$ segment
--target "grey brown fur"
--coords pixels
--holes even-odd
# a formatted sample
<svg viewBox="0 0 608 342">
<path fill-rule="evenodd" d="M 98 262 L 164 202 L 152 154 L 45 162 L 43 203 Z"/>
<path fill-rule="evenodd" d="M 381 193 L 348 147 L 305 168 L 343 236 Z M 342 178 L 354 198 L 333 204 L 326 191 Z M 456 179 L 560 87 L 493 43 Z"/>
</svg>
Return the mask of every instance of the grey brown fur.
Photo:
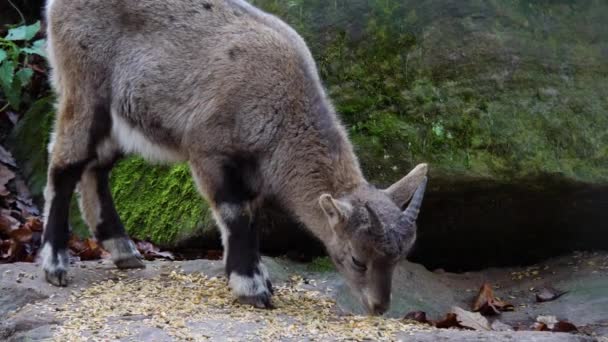
<svg viewBox="0 0 608 342">
<path fill-rule="evenodd" d="M 272 290 L 267 273 L 259 258 L 255 213 L 265 200 L 271 198 L 302 223 L 323 242 L 336 265 L 371 313 L 382 313 L 388 308 L 392 274 L 396 260 L 405 254 L 415 239 L 415 221 L 424 190 L 426 165 L 420 165 L 402 180 L 385 191 L 378 190 L 366 182 L 345 131 L 325 93 L 309 50 L 299 35 L 282 21 L 255 8 L 242 0 L 52 0 L 47 4 L 48 40 L 53 85 L 59 96 L 58 114 L 50 150 L 49 182 L 45 191 L 46 206 L 44 269 L 49 282 L 66 286 L 65 250 L 67 215 L 66 204 L 78 180 L 83 216 L 96 235 L 111 252 L 119 267 L 142 267 L 138 255 L 124 231 L 107 191 L 107 175 L 114 161 L 123 153 L 137 153 L 151 160 L 165 162 L 187 161 L 202 194 L 209 202 L 222 231 L 227 275 L 233 292 L 242 301 L 260 307 L 270 307 Z M 419 188 L 416 204 L 405 215 L 401 209 Z"/>
</svg>

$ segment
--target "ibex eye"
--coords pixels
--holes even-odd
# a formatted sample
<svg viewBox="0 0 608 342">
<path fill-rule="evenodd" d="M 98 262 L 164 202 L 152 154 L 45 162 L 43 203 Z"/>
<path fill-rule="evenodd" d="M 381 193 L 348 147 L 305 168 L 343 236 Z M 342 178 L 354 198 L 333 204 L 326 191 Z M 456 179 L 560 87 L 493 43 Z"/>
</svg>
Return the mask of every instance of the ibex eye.
<svg viewBox="0 0 608 342">
<path fill-rule="evenodd" d="M 366 264 L 356 259 L 354 258 L 356 257 L 352 257 L 352 262 L 356 269 L 363 272 L 367 270 Z"/>
</svg>

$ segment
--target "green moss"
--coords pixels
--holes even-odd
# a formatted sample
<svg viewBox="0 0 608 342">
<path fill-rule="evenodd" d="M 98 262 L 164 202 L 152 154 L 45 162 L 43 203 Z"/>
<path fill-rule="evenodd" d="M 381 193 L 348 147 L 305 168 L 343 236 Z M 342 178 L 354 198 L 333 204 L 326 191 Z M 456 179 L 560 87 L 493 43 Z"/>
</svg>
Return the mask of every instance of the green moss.
<svg viewBox="0 0 608 342">
<path fill-rule="evenodd" d="M 193 182 L 188 166 L 183 164 L 171 167 L 165 166 L 152 166 L 139 158 L 130 158 L 119 163 L 112 173 L 112 190 L 118 211 L 129 233 L 133 236 L 140 238 L 150 239 L 156 243 L 163 245 L 171 244 L 177 241 L 182 237 L 190 235 L 194 230 L 210 225 L 211 219 L 208 208 L 199 194 Z"/>
<path fill-rule="evenodd" d="M 608 64 L 605 57 L 608 46 L 608 34 L 602 18 L 608 13 L 608 3 L 587 2 L 463 1 L 449 11 L 439 11 L 442 1 L 428 1 L 424 5 L 396 0 L 380 0 L 351 2 L 295 0 L 289 1 L 255 0 L 254 4 L 275 13 L 297 28 L 309 44 L 331 96 L 349 129 L 365 171 L 373 181 L 383 184 L 399 179 L 413 164 L 423 161 L 431 163 L 433 173 L 442 174 L 482 176 L 506 180 L 523 177 L 557 173 L 576 180 L 590 182 L 608 182 L 608 95 L 607 86 Z"/>
<path fill-rule="evenodd" d="M 16 125 L 8 139 L 8 145 L 14 156 L 19 162 L 20 170 L 26 181 L 32 195 L 40 202 L 42 201 L 43 188 L 46 183 L 47 159 L 47 147 L 49 140 L 49 133 L 53 124 L 54 110 L 53 105 L 54 101 L 54 97 L 46 97 L 36 101 L 24 115 L 22 119 Z"/>
<path fill-rule="evenodd" d="M 328 257 L 319 257 L 317 258 L 316 258 L 310 263 L 306 265 L 308 271 L 315 272 L 330 272 L 335 271 L 335 268 L 330 258 Z"/>
</svg>

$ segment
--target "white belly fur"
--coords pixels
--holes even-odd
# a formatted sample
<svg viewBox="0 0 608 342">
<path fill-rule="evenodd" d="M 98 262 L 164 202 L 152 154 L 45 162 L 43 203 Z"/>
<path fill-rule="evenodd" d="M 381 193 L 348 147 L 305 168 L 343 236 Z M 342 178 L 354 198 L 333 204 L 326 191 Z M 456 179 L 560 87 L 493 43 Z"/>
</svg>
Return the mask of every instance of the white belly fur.
<svg viewBox="0 0 608 342">
<path fill-rule="evenodd" d="M 154 143 L 149 140 L 140 132 L 127 123 L 124 119 L 112 112 L 112 136 L 118 143 L 123 152 L 137 154 L 141 156 L 145 159 L 152 162 L 169 163 L 182 162 L 187 159 L 179 152 Z"/>
</svg>

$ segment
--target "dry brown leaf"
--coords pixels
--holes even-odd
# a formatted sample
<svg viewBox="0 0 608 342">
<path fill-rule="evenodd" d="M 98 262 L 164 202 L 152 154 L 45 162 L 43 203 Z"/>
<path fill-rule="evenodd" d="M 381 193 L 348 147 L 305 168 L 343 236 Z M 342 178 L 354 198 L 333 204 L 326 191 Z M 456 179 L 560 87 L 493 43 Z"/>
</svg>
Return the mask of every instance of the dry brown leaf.
<svg viewBox="0 0 608 342">
<path fill-rule="evenodd" d="M 495 297 L 492 287 L 489 283 L 484 283 L 481 287 L 479 291 L 478 295 L 475 301 L 472 306 L 472 311 L 479 312 L 484 315 L 494 315 L 499 314 L 503 311 L 511 311 L 515 308 L 513 305 L 500 300 Z"/>
<path fill-rule="evenodd" d="M 86 249 L 86 247 L 85 243 L 76 236 L 72 235 L 69 240 L 68 242 L 68 246 L 71 251 L 76 255 L 77 255 Z"/>
<path fill-rule="evenodd" d="M 457 317 L 457 315 L 453 313 L 448 313 L 443 320 L 442 320 L 435 322 L 435 327 L 444 329 L 453 328 L 462 328 L 464 327 L 459 324 Z"/>
<path fill-rule="evenodd" d="M 81 240 L 77 237 L 73 235 L 68 242 L 68 246 L 73 254 L 74 255 L 80 258 L 80 260 L 97 260 L 103 258 L 107 258 L 107 253 L 94 239 L 88 238 Z"/>
<path fill-rule="evenodd" d="M 10 235 L 12 239 L 21 244 L 25 244 L 30 242 L 32 238 L 33 234 L 31 230 L 28 227 L 24 226 L 22 227 L 11 231 Z"/>
<path fill-rule="evenodd" d="M 452 313 L 457 314 L 457 319 L 459 324 L 465 327 L 480 331 L 491 331 L 492 329 L 488 320 L 479 313 L 475 312 L 471 312 L 463 309 L 459 307 L 452 307 Z"/>
<path fill-rule="evenodd" d="M 25 227 L 26 227 L 32 231 L 33 232 L 42 232 L 43 230 L 43 224 L 41 220 L 39 218 L 35 217 L 28 217 L 24 226 Z"/>
<path fill-rule="evenodd" d="M 573 324 L 569 322 L 565 321 L 560 321 L 556 323 L 551 331 L 556 332 L 576 332 L 578 331 L 577 327 Z"/>
<path fill-rule="evenodd" d="M 90 238 L 88 238 L 84 240 L 85 249 L 78 254 L 81 260 L 96 260 L 100 259 L 103 252 L 103 251 L 99 244 L 94 240 Z"/>
</svg>

